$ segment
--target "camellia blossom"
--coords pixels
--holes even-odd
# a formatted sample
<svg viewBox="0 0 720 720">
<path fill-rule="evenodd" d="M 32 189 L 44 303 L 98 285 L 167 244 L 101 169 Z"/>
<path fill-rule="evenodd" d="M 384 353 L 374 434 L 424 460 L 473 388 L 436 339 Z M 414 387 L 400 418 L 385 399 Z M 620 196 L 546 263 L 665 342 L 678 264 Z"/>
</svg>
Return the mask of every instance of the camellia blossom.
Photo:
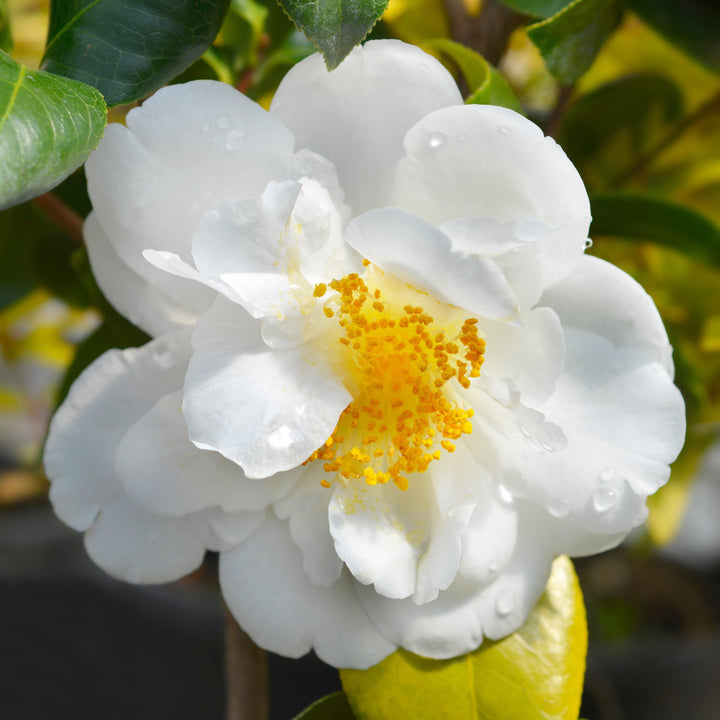
<svg viewBox="0 0 720 720">
<path fill-rule="evenodd" d="M 165 88 L 127 116 L 127 126 L 112 125 L 86 166 L 93 211 L 84 227 L 92 267 L 103 290 L 120 311 L 155 338 L 142 348 L 108 352 L 82 373 L 53 421 L 45 453 L 53 506 L 63 521 L 83 532 L 89 555 L 110 574 L 139 584 L 174 580 L 198 567 L 207 549 L 219 551 L 221 592 L 239 623 L 259 645 L 279 653 L 297 657 L 312 649 L 333 666 L 365 668 L 399 647 L 433 658 L 451 658 L 513 632 L 522 624 L 543 590 L 556 554 L 585 555 L 611 548 L 646 517 L 645 499 L 665 482 L 685 435 L 684 404 L 672 380 L 671 348 L 652 300 L 629 276 L 606 262 L 584 255 L 590 218 L 588 197 L 576 170 L 555 142 L 522 116 L 500 107 L 465 106 L 450 73 L 418 48 L 395 41 L 375 41 L 357 49 L 331 74 L 316 54 L 291 69 L 279 88 L 268 113 L 226 84 L 203 81 Z"/>
</svg>

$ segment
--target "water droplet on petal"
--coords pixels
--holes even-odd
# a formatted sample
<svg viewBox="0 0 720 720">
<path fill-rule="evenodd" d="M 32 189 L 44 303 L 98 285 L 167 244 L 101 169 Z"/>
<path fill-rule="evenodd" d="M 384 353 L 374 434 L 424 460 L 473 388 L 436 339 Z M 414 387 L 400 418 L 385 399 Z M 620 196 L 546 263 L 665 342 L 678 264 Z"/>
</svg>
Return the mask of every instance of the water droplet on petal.
<svg viewBox="0 0 720 720">
<path fill-rule="evenodd" d="M 601 512 L 606 512 L 616 505 L 618 501 L 618 496 L 616 491 L 611 488 L 604 486 L 596 488 L 593 498 L 593 505 L 596 511 Z"/>
<path fill-rule="evenodd" d="M 220 116 L 217 120 L 216 124 L 219 129 L 226 129 L 229 125 L 229 118 L 226 116 Z"/>
<path fill-rule="evenodd" d="M 244 134 L 241 130 L 232 130 L 227 134 L 225 145 L 226 149 L 233 151 L 237 149 L 241 144 Z"/>
<path fill-rule="evenodd" d="M 153 358 L 158 367 L 164 370 L 168 370 L 175 366 L 177 359 L 173 352 L 166 348 L 158 348 L 153 355 Z"/>
<path fill-rule="evenodd" d="M 496 610 L 498 615 L 504 617 L 510 614 L 515 609 L 515 596 L 512 590 L 504 590 L 499 593 L 496 600 Z"/>
<path fill-rule="evenodd" d="M 501 501 L 507 504 L 513 503 L 513 496 L 509 489 L 502 484 L 498 485 L 498 491 Z"/>
<path fill-rule="evenodd" d="M 601 472 L 599 476 L 599 480 L 601 483 L 605 483 L 609 481 L 614 477 L 615 473 L 614 468 L 607 468 Z"/>
<path fill-rule="evenodd" d="M 436 132 L 430 135 L 428 144 L 431 149 L 436 149 L 440 147 L 445 143 L 447 139 L 447 134 L 440 132 Z"/>
<path fill-rule="evenodd" d="M 554 498 L 549 501 L 547 509 L 550 515 L 557 518 L 565 517 L 570 513 L 571 505 L 569 498 Z"/>
<path fill-rule="evenodd" d="M 584 249 L 590 249 L 593 245 L 593 240 L 589 238 L 587 239 L 586 239 L 584 247 L 586 248 Z"/>
<path fill-rule="evenodd" d="M 501 134 L 507 136 L 511 134 L 511 129 L 505 126 L 499 126 L 498 129 Z"/>
<path fill-rule="evenodd" d="M 499 563 L 496 557 L 492 557 L 490 560 L 488 567 L 488 572 L 491 574 L 495 574 L 499 569 Z"/>
</svg>

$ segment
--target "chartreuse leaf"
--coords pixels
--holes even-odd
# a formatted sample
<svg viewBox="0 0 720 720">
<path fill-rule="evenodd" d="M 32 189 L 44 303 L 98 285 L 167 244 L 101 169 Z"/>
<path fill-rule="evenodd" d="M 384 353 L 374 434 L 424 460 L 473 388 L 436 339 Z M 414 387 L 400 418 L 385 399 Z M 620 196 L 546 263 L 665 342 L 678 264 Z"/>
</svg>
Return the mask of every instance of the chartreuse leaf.
<svg viewBox="0 0 720 720">
<path fill-rule="evenodd" d="M 343 692 L 336 692 L 321 699 L 314 703 L 299 714 L 292 720 L 355 720 L 355 716 L 353 713 Z"/>
<path fill-rule="evenodd" d="M 556 14 L 569 4 L 573 0 L 501 0 L 503 4 L 519 12 L 532 16 L 546 18 Z"/>
<path fill-rule="evenodd" d="M 720 227 L 707 217 L 690 207 L 658 197 L 638 193 L 622 192 L 602 192 L 591 194 L 592 223 L 590 232 L 593 236 L 608 235 L 651 242 L 674 249 L 703 262 L 720 268 Z"/>
<path fill-rule="evenodd" d="M 8 52 L 12 51 L 13 44 L 10 23 L 10 16 L 6 0 L 0 0 L 0 50 Z"/>
<path fill-rule="evenodd" d="M 311 3 L 306 0 L 277 0 L 298 28 L 303 31 L 322 54 L 329 70 L 336 68 L 353 48 L 365 38 L 385 10 L 389 0 L 315 0 Z"/>
<path fill-rule="evenodd" d="M 127 103 L 152 93 L 188 67 L 209 47 L 219 30 L 230 0 L 177 0 L 161 2 L 154 0 L 52 0 L 48 39 L 42 66 L 44 70 L 90 84 L 100 90 L 109 106 Z"/>
<path fill-rule="evenodd" d="M 433 38 L 422 43 L 423 49 L 447 59 L 456 66 L 462 73 L 471 92 L 466 100 L 466 104 L 487 104 L 500 105 L 521 112 L 521 107 L 519 101 L 503 76 L 478 53 L 460 43 L 444 38 Z"/>
<path fill-rule="evenodd" d="M 566 112 L 558 137 L 560 144 L 578 169 L 587 185 L 596 186 L 613 181 L 637 163 L 683 113 L 683 96 L 679 87 L 671 80 L 663 76 L 649 73 L 626 76 L 602 86 L 573 102 Z"/>
<path fill-rule="evenodd" d="M 716 0 L 686 0 L 682 3 L 675 0 L 624 0 L 629 7 L 674 44 L 705 65 L 715 70 L 720 70 L 720 3 Z"/>
<path fill-rule="evenodd" d="M 574 0 L 557 14 L 527 28 L 527 34 L 539 49 L 551 73 L 563 84 L 571 84 L 589 68 L 605 40 L 618 24 L 620 17 L 620 6 L 618 0 Z"/>
<path fill-rule="evenodd" d="M 401 717 L 422 720 L 577 720 L 583 683 L 587 637 L 585 614 L 581 591 L 570 560 L 564 556 L 555 560 L 546 590 L 524 625 L 514 634 L 498 642 L 485 641 L 477 651 L 452 660 L 436 661 L 413 655 L 402 649 L 366 671 L 340 670 L 341 679 L 351 707 L 359 720 L 395 720 Z"/>
<path fill-rule="evenodd" d="M 94 89 L 81 83 L 27 68 L 17 63 L 4 53 L 0 53 L 0 210 L 44 192 L 56 185 L 82 163 L 99 142 L 106 123 L 106 109 L 101 95 Z"/>
</svg>

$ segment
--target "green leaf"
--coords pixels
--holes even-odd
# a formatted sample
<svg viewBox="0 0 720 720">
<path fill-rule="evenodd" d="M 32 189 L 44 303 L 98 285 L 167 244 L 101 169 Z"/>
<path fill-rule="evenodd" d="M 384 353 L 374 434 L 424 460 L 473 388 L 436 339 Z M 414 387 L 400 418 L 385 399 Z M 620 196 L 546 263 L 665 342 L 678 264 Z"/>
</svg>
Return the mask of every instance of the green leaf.
<svg viewBox="0 0 720 720">
<path fill-rule="evenodd" d="M 52 0 L 48 41 L 42 64 L 44 70 L 93 85 L 103 94 L 108 105 L 127 103 L 146 96 L 165 84 L 199 58 L 212 42 L 219 30 L 230 0 L 179 0 L 159 2 L 155 0 Z"/>
<path fill-rule="evenodd" d="M 323 698 L 314 703 L 299 714 L 292 720 L 355 720 L 355 716 L 352 712 L 345 695 L 341 690 Z"/>
<path fill-rule="evenodd" d="M 664 76 L 652 74 L 640 74 L 624 77 L 602 86 L 572 103 L 565 114 L 558 137 L 560 144 L 581 173 L 584 180 L 589 186 L 603 185 L 615 180 L 636 164 L 639 160 L 683 113 L 683 94 L 676 84 Z"/>
<path fill-rule="evenodd" d="M 548 19 L 528 27 L 527 34 L 539 49 L 551 73 L 563 84 L 571 84 L 581 76 L 590 67 L 603 43 L 618 24 L 621 12 L 618 0 L 574 0 L 562 10 Z"/>
<path fill-rule="evenodd" d="M 455 41 L 443 38 L 433 38 L 422 43 L 422 48 L 446 58 L 460 70 L 471 92 L 466 100 L 466 104 L 488 104 L 504 106 L 521 113 L 521 107 L 519 101 L 505 79 L 483 56 L 471 49 Z"/>
<path fill-rule="evenodd" d="M 322 54 L 329 70 L 336 68 L 353 48 L 365 38 L 385 10 L 389 0 L 316 0 L 312 2 L 305 0 L 277 0 L 298 28 L 303 31 Z"/>
<path fill-rule="evenodd" d="M 455 659 L 443 661 L 431 660 L 400 650 L 369 670 L 340 670 L 341 680 L 352 709 L 359 720 L 395 720 L 400 717 L 424 720 L 577 720 L 584 675 L 587 641 L 585 612 L 579 585 L 570 560 L 563 556 L 555 560 L 546 590 L 524 625 L 514 634 L 498 642 L 485 641 L 477 651 Z"/>
<path fill-rule="evenodd" d="M 720 72 L 720 4 L 715 0 L 650 0 L 625 0 L 626 5 L 673 43 L 700 62 L 715 70 Z"/>
<path fill-rule="evenodd" d="M 556 14 L 569 4 L 572 0 L 500 0 L 503 4 L 519 12 L 532 16 L 546 18 Z"/>
<path fill-rule="evenodd" d="M 690 207 L 653 196 L 636 193 L 616 192 L 603 192 L 591 194 L 592 225 L 590 231 L 592 236 L 608 235 L 647 241 L 674 249 L 703 262 L 720 267 L 720 228 L 708 218 Z"/>
<path fill-rule="evenodd" d="M 9 53 L 13 47 L 13 43 L 10 25 L 10 15 L 6 0 L 0 0 L 0 49 Z"/>
<path fill-rule="evenodd" d="M 82 163 L 99 142 L 106 123 L 105 105 L 101 96 L 96 90 L 81 83 L 26 68 L 17 63 L 4 53 L 0 52 L 0 178 L 0 210 L 45 192 L 60 182 Z"/>
</svg>

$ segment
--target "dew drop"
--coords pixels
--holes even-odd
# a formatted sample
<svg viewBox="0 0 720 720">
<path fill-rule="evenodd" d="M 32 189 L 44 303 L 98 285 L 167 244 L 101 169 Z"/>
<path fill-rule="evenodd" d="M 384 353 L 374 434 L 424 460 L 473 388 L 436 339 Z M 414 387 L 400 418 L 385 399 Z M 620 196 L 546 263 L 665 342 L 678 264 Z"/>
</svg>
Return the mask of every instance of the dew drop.
<svg viewBox="0 0 720 720">
<path fill-rule="evenodd" d="M 615 474 L 615 470 L 612 468 L 607 468 L 600 473 L 599 478 L 600 483 L 606 483 L 613 478 Z"/>
<path fill-rule="evenodd" d="M 220 116 L 217 120 L 216 124 L 219 129 L 226 129 L 229 125 L 229 118 L 226 116 Z"/>
<path fill-rule="evenodd" d="M 593 498 L 593 505 L 596 511 L 601 512 L 606 512 L 616 505 L 618 501 L 618 497 L 616 491 L 606 486 L 600 486 L 595 492 Z"/>
<path fill-rule="evenodd" d="M 505 485 L 501 484 L 498 487 L 498 491 L 501 501 L 507 504 L 513 503 L 513 496 L 509 489 Z"/>
<path fill-rule="evenodd" d="M 593 245 L 593 240 L 589 238 L 587 238 L 584 245 L 585 249 L 590 249 Z"/>
<path fill-rule="evenodd" d="M 430 136 L 428 144 L 431 149 L 436 149 L 440 147 L 446 143 L 447 137 L 444 133 L 440 132 L 436 132 Z"/>
<path fill-rule="evenodd" d="M 547 508 L 550 515 L 557 518 L 565 517 L 570 513 L 571 505 L 569 498 L 554 498 L 550 500 Z"/>
<path fill-rule="evenodd" d="M 236 150 L 241 144 L 244 135 L 242 131 L 238 130 L 233 130 L 228 133 L 226 138 L 225 147 L 229 150 Z"/>
<path fill-rule="evenodd" d="M 158 367 L 164 370 L 169 370 L 176 365 L 177 359 L 173 352 L 166 348 L 160 348 L 154 353 L 153 358 Z"/>
<path fill-rule="evenodd" d="M 499 569 L 499 563 L 496 557 L 491 557 L 488 567 L 488 572 L 493 576 Z"/>
<path fill-rule="evenodd" d="M 504 590 L 499 593 L 496 600 L 496 611 L 499 616 L 504 617 L 510 614 L 515 609 L 515 594 L 510 590 Z"/>
<path fill-rule="evenodd" d="M 499 126 L 498 129 L 501 134 L 507 136 L 511 134 L 511 129 L 505 126 Z"/>
</svg>

